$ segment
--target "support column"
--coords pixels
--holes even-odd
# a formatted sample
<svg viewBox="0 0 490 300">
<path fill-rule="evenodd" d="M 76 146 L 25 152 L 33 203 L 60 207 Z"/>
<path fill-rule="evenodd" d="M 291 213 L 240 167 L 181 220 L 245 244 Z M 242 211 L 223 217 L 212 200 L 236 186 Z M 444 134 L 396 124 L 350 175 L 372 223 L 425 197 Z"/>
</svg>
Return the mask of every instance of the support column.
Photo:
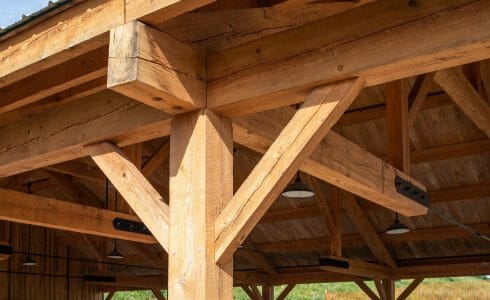
<svg viewBox="0 0 490 300">
<path fill-rule="evenodd" d="M 273 300 L 274 298 L 274 286 L 264 285 L 262 287 L 262 296 L 263 300 Z"/>
<path fill-rule="evenodd" d="M 395 282 L 394 280 L 384 279 L 382 281 L 383 288 L 385 292 L 385 299 L 388 300 L 395 300 Z"/>
<path fill-rule="evenodd" d="M 169 280 L 168 285 L 169 299 L 232 299 L 233 277 L 233 266 L 232 259 L 221 264 L 215 264 L 214 242 L 215 238 L 215 218 L 233 195 L 233 146 L 231 122 L 209 110 L 203 110 L 177 115 L 174 119 L 171 126 L 170 155 L 170 223 L 169 246 Z"/>
</svg>

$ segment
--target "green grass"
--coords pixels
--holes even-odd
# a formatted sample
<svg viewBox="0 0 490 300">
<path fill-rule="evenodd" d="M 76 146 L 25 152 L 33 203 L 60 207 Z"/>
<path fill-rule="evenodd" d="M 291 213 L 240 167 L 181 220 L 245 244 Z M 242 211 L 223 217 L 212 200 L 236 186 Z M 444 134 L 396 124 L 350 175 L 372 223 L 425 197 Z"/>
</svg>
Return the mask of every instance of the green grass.
<svg viewBox="0 0 490 300">
<path fill-rule="evenodd" d="M 465 277 L 439 278 L 427 279 L 417 288 L 409 299 L 414 300 L 429 299 L 490 299 L 490 281 L 483 276 L 478 277 Z M 364 293 L 353 283 L 324 283 L 320 284 L 304 284 L 296 286 L 286 299 L 291 300 L 325 300 L 325 290 L 332 299 L 347 299 L 351 300 L 362 299 L 366 299 Z M 118 300 L 151 300 L 156 299 L 151 292 L 143 291 L 136 291 L 134 292 L 124 292 L 116 293 L 113 299 Z M 249 299 L 243 291 L 239 288 L 234 288 L 234 300 L 247 300 Z M 402 280 L 396 282 L 396 287 L 397 295 L 407 286 L 410 284 L 411 280 Z M 285 286 L 279 286 L 275 288 L 275 296 L 279 294 Z M 375 291 L 373 282 L 367 282 L 367 285 Z"/>
</svg>

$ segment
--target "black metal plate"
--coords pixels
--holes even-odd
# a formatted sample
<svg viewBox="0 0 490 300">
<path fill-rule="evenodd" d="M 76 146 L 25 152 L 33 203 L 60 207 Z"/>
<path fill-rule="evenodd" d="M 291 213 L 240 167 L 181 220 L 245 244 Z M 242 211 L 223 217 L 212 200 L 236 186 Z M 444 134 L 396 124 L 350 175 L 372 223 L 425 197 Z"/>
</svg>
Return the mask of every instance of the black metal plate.
<svg viewBox="0 0 490 300">
<path fill-rule="evenodd" d="M 0 254 L 5 255 L 12 255 L 12 246 L 8 245 L 0 245 Z"/>
<path fill-rule="evenodd" d="M 421 190 L 421 189 L 400 177 L 396 175 L 395 181 L 395 185 L 397 192 L 411 199 L 416 201 L 421 204 L 428 207 L 430 204 L 430 199 L 429 194 L 425 191 Z"/>
<path fill-rule="evenodd" d="M 346 261 L 328 258 L 320 258 L 319 262 L 319 266 L 323 266 L 336 267 L 346 269 L 350 268 L 349 267 L 349 263 Z"/>
<path fill-rule="evenodd" d="M 85 281 L 98 282 L 116 282 L 116 278 L 112 276 L 106 276 L 90 275 L 86 275 L 83 277 Z"/>
<path fill-rule="evenodd" d="M 113 225 L 116 230 L 118 230 L 136 233 L 148 235 L 151 235 L 151 233 L 145 225 L 141 222 L 134 221 L 120 218 L 115 218 L 113 221 Z"/>
</svg>

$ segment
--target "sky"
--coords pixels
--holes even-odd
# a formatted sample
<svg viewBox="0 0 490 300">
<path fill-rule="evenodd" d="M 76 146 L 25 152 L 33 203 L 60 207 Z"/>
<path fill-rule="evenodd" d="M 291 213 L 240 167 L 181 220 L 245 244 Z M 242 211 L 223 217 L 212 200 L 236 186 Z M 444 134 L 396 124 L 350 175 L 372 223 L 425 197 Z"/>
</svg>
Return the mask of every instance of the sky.
<svg viewBox="0 0 490 300">
<path fill-rule="evenodd" d="M 4 28 L 20 20 L 23 14 L 28 15 L 41 9 L 47 6 L 49 1 L 47 0 L 0 0 L 0 27 Z"/>
</svg>

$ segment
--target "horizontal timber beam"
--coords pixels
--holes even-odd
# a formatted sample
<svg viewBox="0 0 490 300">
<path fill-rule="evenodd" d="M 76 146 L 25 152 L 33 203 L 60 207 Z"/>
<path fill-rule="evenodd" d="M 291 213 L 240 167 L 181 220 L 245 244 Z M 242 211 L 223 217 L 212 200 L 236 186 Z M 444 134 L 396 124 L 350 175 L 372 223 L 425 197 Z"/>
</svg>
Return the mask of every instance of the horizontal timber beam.
<svg viewBox="0 0 490 300">
<path fill-rule="evenodd" d="M 56 65 L 74 57 L 79 56 L 92 50 L 109 44 L 109 31 L 118 26 L 137 19 L 143 19 L 147 24 L 154 25 L 212 2 L 211 0 L 181 0 L 159 1 L 133 0 L 87 0 L 28 29 L 0 43 L 0 62 L 2 66 L 0 70 L 0 87 L 4 86 Z"/>
<path fill-rule="evenodd" d="M 490 34 L 490 4 L 484 0 L 424 1 L 415 9 L 403 1 L 381 0 L 363 6 L 213 54 L 207 56 L 208 107 L 229 116 L 246 114 L 302 101 L 306 93 L 313 87 L 355 76 L 360 76 L 366 79 L 368 87 L 379 84 L 489 58 Z M 340 28 L 325 35 L 324 28 Z M 302 43 L 290 43 L 300 38 Z"/>
<path fill-rule="evenodd" d="M 407 242 L 440 240 L 455 239 L 469 238 L 473 236 L 470 232 L 464 230 L 457 226 L 445 226 L 445 227 L 414 229 L 407 233 L 402 235 L 391 235 L 381 232 L 377 234 L 383 242 L 389 244 L 395 244 Z M 329 249 L 330 238 L 325 238 L 304 239 L 262 243 L 253 245 L 257 250 L 265 252 L 278 252 L 290 251 L 292 252 L 304 250 L 312 250 Z M 342 236 L 342 246 L 346 248 L 366 245 L 363 237 L 359 234 L 346 234 Z M 471 228 L 484 234 L 490 234 L 490 223 L 477 223 L 475 224 L 466 224 Z"/>
<path fill-rule="evenodd" d="M 56 229 L 100 236 L 144 243 L 149 243 L 153 244 L 157 241 L 150 235 L 146 235 L 113 229 L 113 219 L 120 218 L 140 222 L 138 218 L 134 216 L 97 208 L 39 196 L 5 189 L 0 189 L 0 219 L 8 221 L 39 226 Z"/>
<path fill-rule="evenodd" d="M 169 115 L 143 104 L 136 102 L 116 93 L 109 91 L 105 91 L 73 102 L 41 114 L 4 126 L 0 128 L 0 178 L 20 173 L 85 156 L 84 146 L 95 142 L 106 140 L 114 143 L 121 147 L 152 139 L 170 134 L 170 119 Z M 124 122 L 115 122 L 118 120 L 124 120 Z"/>
<path fill-rule="evenodd" d="M 490 197 L 490 185 L 479 185 L 473 186 L 452 188 L 428 192 L 431 200 L 431 204 L 445 203 L 452 202 Z M 312 218 L 321 217 L 322 215 L 317 205 L 310 205 L 312 206 L 307 206 L 270 211 L 267 212 L 261 220 L 261 223 L 285 221 L 295 219 Z M 369 202 L 364 201 L 360 204 L 365 210 L 377 209 L 380 207 Z"/>
<path fill-rule="evenodd" d="M 194 49 L 165 33 L 134 20 L 111 30 L 110 37 L 108 77 L 107 86 L 112 89 L 124 95 L 171 114 L 175 114 L 193 110 L 204 107 L 206 101 L 204 76 L 205 72 L 204 58 Z"/>
<path fill-rule="evenodd" d="M 336 273 L 358 276 L 362 277 L 384 279 L 390 277 L 390 268 L 382 265 L 355 260 L 351 259 L 332 257 L 330 257 L 331 259 L 338 260 L 348 263 L 348 268 L 337 267 L 333 266 L 321 266 L 320 269 L 331 272 Z"/>
<path fill-rule="evenodd" d="M 394 184 L 396 175 L 408 180 L 413 184 L 425 190 L 424 186 L 365 150 L 334 132 L 330 131 L 316 149 L 299 169 L 302 171 L 381 206 L 388 208 L 408 216 L 421 215 L 427 213 L 427 208 L 417 202 L 402 195 L 397 192 Z M 278 109 L 261 112 L 253 115 L 233 119 L 234 127 L 234 141 L 259 153 L 265 153 L 277 136 L 288 122 L 294 113 L 294 109 L 290 107 L 283 107 Z"/>
</svg>

